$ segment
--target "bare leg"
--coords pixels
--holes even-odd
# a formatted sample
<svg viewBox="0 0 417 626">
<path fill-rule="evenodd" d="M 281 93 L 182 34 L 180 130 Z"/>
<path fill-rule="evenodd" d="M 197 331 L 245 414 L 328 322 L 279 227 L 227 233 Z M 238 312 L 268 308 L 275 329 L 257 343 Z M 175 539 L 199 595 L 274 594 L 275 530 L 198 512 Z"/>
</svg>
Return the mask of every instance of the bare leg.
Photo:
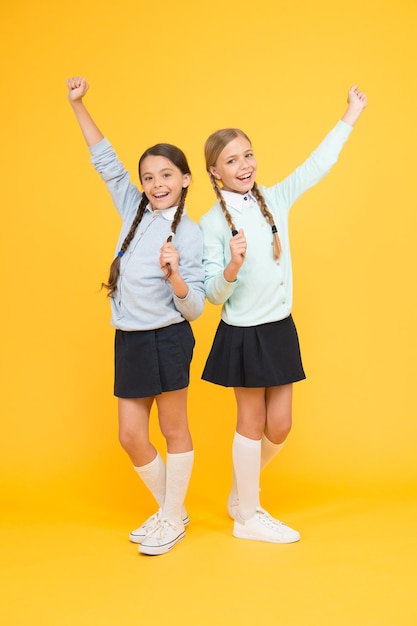
<svg viewBox="0 0 417 626">
<path fill-rule="evenodd" d="M 292 384 L 272 387 L 266 389 L 266 423 L 265 434 L 269 441 L 276 444 L 280 444 L 285 441 L 291 429 L 292 423 Z"/>
<path fill-rule="evenodd" d="M 135 466 L 142 466 L 148 464 L 156 457 L 157 451 L 151 443 L 149 439 L 149 421 L 150 413 L 153 402 L 153 398 L 136 398 L 132 399 L 118 398 L 119 420 L 119 441 Z"/>
</svg>

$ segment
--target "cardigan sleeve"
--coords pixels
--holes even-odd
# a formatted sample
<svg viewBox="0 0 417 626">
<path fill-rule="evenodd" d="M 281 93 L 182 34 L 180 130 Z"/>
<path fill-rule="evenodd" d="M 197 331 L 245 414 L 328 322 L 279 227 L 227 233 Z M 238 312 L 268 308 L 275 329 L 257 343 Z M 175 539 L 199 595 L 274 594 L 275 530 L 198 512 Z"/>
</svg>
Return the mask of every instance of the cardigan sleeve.
<svg viewBox="0 0 417 626">
<path fill-rule="evenodd" d="M 91 161 L 94 167 L 106 184 L 107 188 L 110 193 L 115 206 L 122 219 L 127 219 L 128 216 L 135 213 L 139 205 L 141 194 L 136 186 L 131 182 L 129 173 L 119 160 L 114 150 L 108 140 L 105 138 L 97 144 L 90 147 Z"/>
<path fill-rule="evenodd" d="M 219 218 L 218 205 L 215 205 L 207 214 L 202 217 L 200 222 L 203 234 L 204 244 L 203 260 L 205 271 L 205 275 L 204 284 L 207 297 L 210 302 L 215 305 L 222 304 L 231 296 L 235 289 L 238 280 L 229 283 L 224 277 L 224 270 L 230 259 L 230 250 L 229 246 L 230 232 L 222 215 Z"/>
<path fill-rule="evenodd" d="M 267 194 L 271 193 L 275 196 L 275 200 L 280 207 L 284 208 L 288 211 L 294 202 L 306 191 L 318 183 L 330 170 L 337 161 L 340 153 L 351 132 L 353 127 L 346 123 L 340 120 L 308 158 L 286 178 L 276 185 L 267 189 Z"/>
<path fill-rule="evenodd" d="M 177 309 L 186 320 L 192 321 L 199 317 L 203 311 L 205 302 L 204 279 L 204 270 L 202 262 L 203 250 L 203 242 L 201 230 L 199 226 L 193 222 L 187 220 L 189 226 L 186 237 L 180 251 L 179 269 L 182 277 L 189 289 L 187 295 L 182 299 L 173 294 L 174 304 Z M 186 219 L 184 216 L 183 220 L 185 226 Z"/>
</svg>

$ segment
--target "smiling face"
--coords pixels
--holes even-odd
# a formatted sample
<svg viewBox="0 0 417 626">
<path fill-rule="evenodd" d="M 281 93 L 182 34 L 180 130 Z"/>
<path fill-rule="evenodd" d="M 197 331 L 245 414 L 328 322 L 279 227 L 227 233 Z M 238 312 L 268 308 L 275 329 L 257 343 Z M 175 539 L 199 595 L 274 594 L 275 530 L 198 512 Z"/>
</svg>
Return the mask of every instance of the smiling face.
<svg viewBox="0 0 417 626">
<path fill-rule="evenodd" d="M 244 194 L 251 190 L 255 181 L 257 166 L 250 141 L 244 135 L 239 135 L 227 144 L 220 153 L 216 161 L 215 165 L 209 168 L 210 173 L 217 179 L 221 181 L 223 188 L 227 191 L 231 191 Z"/>
<path fill-rule="evenodd" d="M 182 189 L 186 187 L 190 184 L 191 178 L 191 174 L 183 174 L 179 168 L 169 159 L 163 156 L 159 156 L 149 155 L 142 160 L 140 164 L 140 179 L 142 184 L 143 190 L 149 201 L 153 210 L 161 210 L 176 206 L 180 203 Z"/>
</svg>

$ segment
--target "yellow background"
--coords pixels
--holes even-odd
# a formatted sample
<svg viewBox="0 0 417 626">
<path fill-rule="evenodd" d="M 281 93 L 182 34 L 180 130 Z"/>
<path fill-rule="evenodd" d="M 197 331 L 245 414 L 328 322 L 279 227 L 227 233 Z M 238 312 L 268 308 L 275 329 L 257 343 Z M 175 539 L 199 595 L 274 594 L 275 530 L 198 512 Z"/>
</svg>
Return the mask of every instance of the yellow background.
<svg viewBox="0 0 417 626">
<path fill-rule="evenodd" d="M 187 200 L 187 211 L 196 221 L 215 201 L 204 168 L 202 149 L 205 138 L 218 127 L 239 126 L 251 137 L 259 165 L 257 181 L 268 186 L 281 179 L 309 155 L 344 112 L 349 85 L 359 83 L 370 101 L 332 173 L 293 207 L 290 219 L 295 280 L 294 317 L 298 328 L 307 380 L 295 386 L 293 433 L 278 462 L 266 470 L 261 486 L 264 505 L 290 514 L 343 497 L 415 500 L 417 477 L 416 446 L 416 191 L 416 3 L 411 0 L 354 0 L 343 5 L 330 0 L 177 2 L 79 1 L 63 4 L 48 0 L 3 2 L 0 10 L 2 59 L 1 84 L 2 262 L 1 435 L 0 460 L 2 519 L 16 523 L 56 519 L 97 519 L 98 512 L 112 525 L 136 524 L 153 509 L 153 501 L 139 482 L 117 440 L 116 404 L 112 394 L 113 340 L 108 301 L 99 288 L 109 269 L 120 224 L 104 185 L 89 164 L 89 155 L 67 101 L 65 79 L 74 74 L 86 75 L 91 86 L 85 103 L 135 179 L 138 158 L 145 148 L 161 140 L 177 144 L 188 154 L 194 182 Z M 197 458 L 187 501 L 192 513 L 223 516 L 231 472 L 230 450 L 235 421 L 234 393 L 199 380 L 221 310 L 210 305 L 193 325 L 197 341 L 188 409 Z M 152 428 L 155 443 L 164 451 L 154 415 Z"/>
</svg>

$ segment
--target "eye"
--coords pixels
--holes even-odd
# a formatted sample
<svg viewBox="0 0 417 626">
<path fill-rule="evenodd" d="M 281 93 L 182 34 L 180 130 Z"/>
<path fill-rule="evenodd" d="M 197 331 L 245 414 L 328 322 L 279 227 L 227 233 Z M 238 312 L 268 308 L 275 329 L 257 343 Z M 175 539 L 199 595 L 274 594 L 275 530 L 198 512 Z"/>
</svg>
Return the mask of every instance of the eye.
<svg viewBox="0 0 417 626">
<path fill-rule="evenodd" d="M 165 173 L 163 174 L 164 178 L 167 178 L 171 176 L 171 174 L 169 173 Z"/>
<path fill-rule="evenodd" d="M 235 161 L 235 159 L 230 159 L 230 160 L 226 162 L 229 164 L 233 164 Z"/>
<path fill-rule="evenodd" d="M 248 158 L 252 158 L 254 156 L 253 152 L 250 152 L 246 154 L 247 159 Z"/>
<path fill-rule="evenodd" d="M 145 176 L 143 180 L 146 182 L 149 182 L 152 178 L 152 177 L 148 175 L 146 176 Z"/>
</svg>

